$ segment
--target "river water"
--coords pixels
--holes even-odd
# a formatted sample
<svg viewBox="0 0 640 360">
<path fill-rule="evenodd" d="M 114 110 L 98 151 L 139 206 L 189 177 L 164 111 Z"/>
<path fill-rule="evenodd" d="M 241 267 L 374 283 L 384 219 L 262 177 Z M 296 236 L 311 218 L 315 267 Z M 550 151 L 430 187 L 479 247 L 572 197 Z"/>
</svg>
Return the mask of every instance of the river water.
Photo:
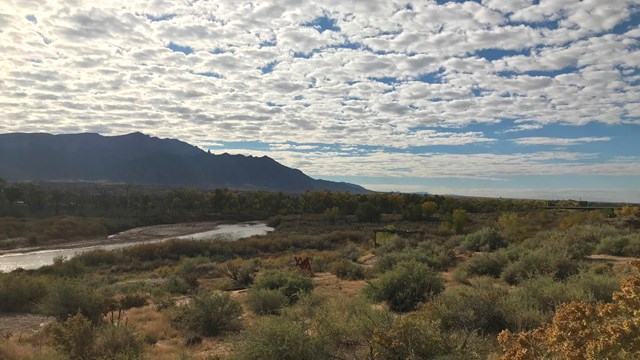
<svg viewBox="0 0 640 360">
<path fill-rule="evenodd" d="M 106 250 L 110 250 L 127 247 L 140 244 L 155 243 L 169 240 L 169 238 L 158 238 L 160 239 L 114 244 L 106 244 L 91 246 L 61 249 L 51 249 L 31 252 L 19 253 L 12 253 L 4 255 L 0 255 L 0 272 L 8 272 L 18 268 L 29 269 L 35 269 L 47 265 L 53 264 L 55 257 L 61 257 L 70 258 L 79 254 L 89 251 L 101 249 Z M 263 223 L 255 222 L 250 222 L 246 223 L 218 225 L 215 229 L 203 232 L 174 237 L 173 238 L 199 240 L 217 239 L 227 241 L 233 241 L 252 236 L 259 235 L 265 235 L 274 229 Z"/>
</svg>

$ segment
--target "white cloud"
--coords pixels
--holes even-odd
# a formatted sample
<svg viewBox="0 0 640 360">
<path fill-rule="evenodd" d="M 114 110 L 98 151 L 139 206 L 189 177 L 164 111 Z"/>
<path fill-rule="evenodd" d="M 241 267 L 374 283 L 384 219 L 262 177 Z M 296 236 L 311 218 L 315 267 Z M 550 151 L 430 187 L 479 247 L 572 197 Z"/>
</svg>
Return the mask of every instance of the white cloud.
<svg viewBox="0 0 640 360">
<path fill-rule="evenodd" d="M 267 155 L 288 166 L 297 168 L 308 174 L 319 176 L 361 176 L 409 178 L 437 178 L 494 179 L 509 176 L 538 175 L 595 175 L 618 176 L 640 176 L 640 164 L 635 157 L 629 158 L 620 158 L 615 161 L 607 162 L 598 161 L 597 154 L 559 151 L 550 151 L 530 153 L 500 154 L 483 153 L 469 154 L 424 153 L 418 154 L 407 152 L 387 152 L 380 150 L 361 152 L 352 149 L 331 151 L 319 151 L 269 150 L 225 149 L 226 152 L 258 156 Z"/>
<path fill-rule="evenodd" d="M 517 144 L 522 145 L 544 145 L 565 146 L 578 145 L 586 143 L 595 142 L 604 142 L 612 140 L 608 137 L 592 137 L 570 138 L 563 138 L 541 137 L 523 137 L 512 140 Z"/>
<path fill-rule="evenodd" d="M 397 147 L 491 143 L 495 140 L 477 131 L 465 131 L 466 125 L 515 121 L 510 130 L 530 130 L 558 122 L 577 125 L 597 121 L 609 124 L 637 123 L 640 116 L 638 76 L 640 34 L 636 28 L 621 34 L 605 33 L 639 9 L 630 2 L 613 0 L 601 7 L 597 1 L 542 1 L 536 5 L 530 0 L 437 3 L 432 1 L 413 2 L 411 8 L 401 1 L 300 1 L 278 0 L 256 3 L 225 0 L 189 2 L 118 0 L 100 2 L 12 1 L 0 10 L 0 106 L 1 131 L 96 131 L 115 134 L 137 130 L 161 137 L 175 137 L 195 143 L 207 141 L 261 141 L 265 143 L 333 143 Z M 322 16 L 332 18 L 339 29 L 323 31 L 302 25 Z M 170 51 L 169 43 L 192 49 L 192 54 Z M 434 126 L 463 129 L 455 132 L 428 130 Z M 496 59 L 477 51 L 497 51 Z M 543 20 L 558 21 L 557 25 L 545 27 Z M 272 72 L 260 70 L 273 63 Z M 27 16 L 33 15 L 38 21 L 30 22 Z"/>
</svg>

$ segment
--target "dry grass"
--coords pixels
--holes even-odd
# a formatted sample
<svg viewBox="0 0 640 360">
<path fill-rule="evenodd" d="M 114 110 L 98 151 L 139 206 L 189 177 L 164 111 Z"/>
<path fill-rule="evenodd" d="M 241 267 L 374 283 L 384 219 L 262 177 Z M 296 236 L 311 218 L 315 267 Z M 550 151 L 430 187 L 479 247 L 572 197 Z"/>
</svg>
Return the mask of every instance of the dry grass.
<svg viewBox="0 0 640 360">
<path fill-rule="evenodd" d="M 34 356 L 34 348 L 28 344 L 20 343 L 12 339 L 11 340 L 3 339 L 0 342 L 0 359 L 7 360 L 16 360 L 25 359 Z"/>
<path fill-rule="evenodd" d="M 126 322 L 132 326 L 151 343 L 156 343 L 163 340 L 172 339 L 180 336 L 180 332 L 172 327 L 169 320 L 166 315 L 156 310 L 154 305 L 137 308 L 133 308 L 125 312 L 124 318 Z"/>
</svg>

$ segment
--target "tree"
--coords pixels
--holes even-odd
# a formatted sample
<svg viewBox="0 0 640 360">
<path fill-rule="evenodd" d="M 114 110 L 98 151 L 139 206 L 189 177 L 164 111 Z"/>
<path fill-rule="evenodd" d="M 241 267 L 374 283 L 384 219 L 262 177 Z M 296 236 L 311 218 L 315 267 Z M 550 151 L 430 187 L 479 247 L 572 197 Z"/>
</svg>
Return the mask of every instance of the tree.
<svg viewBox="0 0 640 360">
<path fill-rule="evenodd" d="M 464 227 L 467 223 L 469 219 L 466 211 L 461 209 L 454 209 L 452 213 L 451 221 L 451 225 L 453 229 L 454 229 L 456 233 L 462 233 L 464 229 Z"/>
<path fill-rule="evenodd" d="M 22 193 L 22 189 L 16 185 L 11 185 L 13 186 L 7 187 L 4 191 L 4 193 L 6 198 L 9 202 L 9 209 L 11 210 L 13 204 L 21 198 L 23 194 Z"/>
<path fill-rule="evenodd" d="M 340 214 L 339 208 L 337 207 L 330 207 L 332 208 L 327 208 L 324 212 L 324 217 L 328 222 L 333 223 L 332 224 L 336 222 Z"/>
<path fill-rule="evenodd" d="M 364 202 L 359 205 L 356 211 L 355 215 L 359 222 L 377 222 L 380 220 L 381 212 L 379 209 L 370 202 Z"/>
<path fill-rule="evenodd" d="M 426 218 L 429 218 L 433 216 L 436 212 L 438 207 L 436 203 L 432 201 L 426 201 L 421 204 L 422 215 Z"/>
</svg>

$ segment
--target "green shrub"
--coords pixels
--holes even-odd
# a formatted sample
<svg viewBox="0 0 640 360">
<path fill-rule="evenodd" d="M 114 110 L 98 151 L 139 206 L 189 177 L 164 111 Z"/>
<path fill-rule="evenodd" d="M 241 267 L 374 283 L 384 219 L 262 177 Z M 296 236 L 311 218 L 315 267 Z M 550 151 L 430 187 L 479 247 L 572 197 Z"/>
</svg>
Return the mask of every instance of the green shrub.
<svg viewBox="0 0 640 360">
<path fill-rule="evenodd" d="M 377 331 L 372 339 L 373 343 L 373 351 L 376 355 L 376 359 L 392 360 L 417 359 L 433 359 L 450 353 L 454 350 L 446 335 L 441 332 L 439 323 L 418 312 L 419 313 L 412 313 L 398 320 L 389 330 Z"/>
<path fill-rule="evenodd" d="M 252 287 L 254 289 L 264 289 L 277 290 L 287 297 L 290 303 L 294 303 L 299 299 L 302 294 L 312 291 L 314 286 L 311 278 L 298 272 L 269 271 L 257 278 Z"/>
<path fill-rule="evenodd" d="M 81 314 L 71 316 L 62 323 L 54 322 L 48 325 L 45 329 L 45 333 L 48 340 L 51 345 L 69 357 L 70 360 L 75 360 L 94 359 L 94 354 L 91 350 L 96 334 L 90 320 Z"/>
<path fill-rule="evenodd" d="M 49 344 L 60 351 L 70 360 L 100 359 L 107 360 L 127 360 L 142 359 L 144 355 L 144 343 L 141 337 L 133 331 L 133 329 L 125 325 L 115 325 L 111 323 L 104 323 L 99 326 L 94 326 L 89 319 L 80 314 L 68 318 L 65 322 L 55 322 L 46 326 L 44 333 Z"/>
<path fill-rule="evenodd" d="M 89 319 L 91 322 L 96 323 L 101 319 L 104 311 L 102 304 L 106 303 L 105 296 L 95 291 L 81 282 L 63 279 L 53 283 L 49 292 L 41 301 L 38 305 L 39 312 L 55 317 L 61 321 L 65 321 L 68 317 L 78 313 Z"/>
<path fill-rule="evenodd" d="M 278 290 L 262 289 L 253 289 L 249 291 L 247 302 L 247 307 L 253 312 L 260 315 L 266 315 L 279 314 L 284 307 L 288 304 L 289 299 Z"/>
<path fill-rule="evenodd" d="M 307 329 L 302 322 L 286 318 L 277 317 L 279 318 L 264 318 L 253 327 L 246 332 L 245 340 L 241 342 L 234 358 L 240 360 L 269 360 L 273 359 L 290 360 L 298 360 L 303 359 L 308 360 L 327 359 L 328 357 L 321 342 L 308 334 Z"/>
<path fill-rule="evenodd" d="M 374 266 L 377 271 L 382 272 L 392 269 L 398 263 L 404 261 L 416 261 L 437 270 L 446 270 L 455 260 L 453 253 L 447 250 L 443 247 L 424 242 L 419 244 L 416 248 L 405 247 L 398 251 L 388 251 L 379 256 Z"/>
<path fill-rule="evenodd" d="M 35 310 L 35 304 L 41 300 L 46 295 L 49 290 L 49 285 L 50 279 L 42 276 L 31 276 L 23 274 L 12 273 L 10 274 L 0 274 L 0 311 L 13 312 L 29 312 Z"/>
<path fill-rule="evenodd" d="M 492 251 L 507 246 L 507 242 L 498 231 L 493 228 L 485 227 L 473 233 L 466 235 L 461 242 L 460 247 L 465 250 L 470 251 Z"/>
<path fill-rule="evenodd" d="M 180 276 L 171 276 L 164 285 L 166 289 L 169 293 L 176 294 L 187 294 L 191 292 L 195 288 L 193 283 L 191 283 L 184 278 L 186 277 Z"/>
<path fill-rule="evenodd" d="M 494 285 L 493 279 L 484 278 L 477 278 L 472 286 L 464 285 L 448 288 L 437 297 L 431 304 L 429 311 L 434 320 L 439 321 L 444 329 L 448 331 L 456 330 L 463 331 L 468 334 L 477 331 L 481 333 L 488 333 L 495 334 L 506 328 L 507 322 L 504 316 L 501 303 L 508 294 L 508 289 Z"/>
<path fill-rule="evenodd" d="M 385 332 L 390 328 L 393 321 L 393 315 L 387 310 L 373 308 L 370 303 L 361 297 L 346 299 L 332 298 L 321 304 L 317 305 L 312 315 L 305 318 L 311 318 L 311 332 L 317 335 L 322 340 L 324 348 L 334 359 L 355 359 L 360 358 L 361 345 L 369 344 L 368 354 L 374 349 L 369 345 L 376 334 Z"/>
<path fill-rule="evenodd" d="M 404 261 L 396 265 L 394 269 L 383 274 L 379 278 L 372 282 L 370 282 L 364 291 L 376 301 L 386 301 L 392 310 L 403 312 L 414 310 L 419 303 L 423 302 L 440 293 L 444 288 L 444 282 L 432 269 L 425 265 L 414 261 Z"/>
<path fill-rule="evenodd" d="M 341 279 L 352 280 L 357 280 L 365 278 L 365 270 L 363 266 L 352 262 L 348 260 L 344 259 L 339 259 L 338 261 L 334 262 L 332 267 L 331 272 Z"/>
<path fill-rule="evenodd" d="M 504 281 L 512 285 L 517 284 L 525 280 L 543 275 L 550 275 L 559 280 L 565 279 L 570 276 L 578 272 L 578 263 L 551 247 L 545 247 L 524 254 L 518 260 L 507 265 L 502 272 L 501 277 Z"/>
<path fill-rule="evenodd" d="M 122 325 L 116 325 L 107 323 L 98 328 L 93 345 L 93 352 L 95 355 L 94 359 L 132 360 L 143 359 L 145 354 L 144 339 L 136 333 L 130 326 Z"/>
<path fill-rule="evenodd" d="M 632 234 L 610 236 L 604 239 L 597 245 L 596 252 L 600 254 L 606 254 L 618 256 L 625 256 L 640 257 L 640 233 L 636 233 Z"/>
<path fill-rule="evenodd" d="M 339 255 L 342 257 L 355 262 L 359 259 L 362 254 L 362 253 L 355 243 L 351 242 L 349 242 L 346 246 L 339 250 Z"/>
<path fill-rule="evenodd" d="M 505 254 L 496 252 L 496 253 L 483 254 L 473 257 L 465 262 L 459 267 L 459 271 L 466 275 L 466 277 L 475 276 L 490 276 L 495 278 L 499 278 L 505 266 L 508 264 L 508 259 Z"/>
<path fill-rule="evenodd" d="M 190 330 L 199 335 L 206 336 L 215 336 L 226 330 L 231 330 L 235 322 L 242 315 L 242 307 L 240 303 L 235 300 L 231 299 L 229 295 L 225 293 L 203 293 L 196 296 L 186 305 L 176 308 L 172 318 L 173 322 L 179 327 Z"/>
<path fill-rule="evenodd" d="M 595 302 L 611 302 L 613 293 L 620 289 L 620 280 L 621 274 L 612 274 L 610 271 L 598 274 L 598 273 L 591 271 L 583 271 L 571 277 L 566 281 L 570 287 L 580 288 L 580 291 L 586 295 L 584 301 Z"/>
</svg>

